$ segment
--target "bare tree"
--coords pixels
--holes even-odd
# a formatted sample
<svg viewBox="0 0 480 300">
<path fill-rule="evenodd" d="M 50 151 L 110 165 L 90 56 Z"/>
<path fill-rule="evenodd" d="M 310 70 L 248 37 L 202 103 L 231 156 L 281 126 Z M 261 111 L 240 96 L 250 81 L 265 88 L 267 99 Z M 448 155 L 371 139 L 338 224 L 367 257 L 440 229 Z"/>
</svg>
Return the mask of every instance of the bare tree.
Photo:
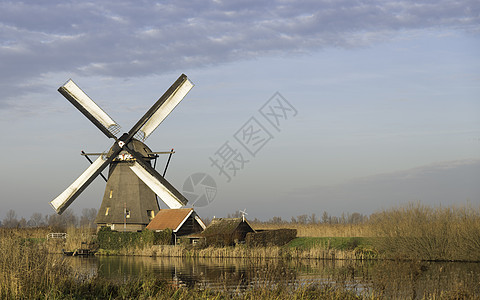
<svg viewBox="0 0 480 300">
<path fill-rule="evenodd" d="M 25 218 L 23 216 L 18 222 L 18 227 L 23 228 L 27 227 L 27 222 Z"/>
<path fill-rule="evenodd" d="M 297 222 L 301 224 L 306 224 L 308 219 L 308 215 L 304 214 L 305 215 L 301 215 L 297 216 Z"/>
<path fill-rule="evenodd" d="M 342 212 L 341 218 L 340 221 L 341 224 L 345 224 L 347 223 L 347 219 L 348 219 L 345 213 L 346 212 Z"/>
<path fill-rule="evenodd" d="M 19 223 L 16 212 L 14 210 L 10 209 L 6 214 L 6 216 L 3 222 L 4 227 L 11 228 L 13 228 L 18 227 Z"/>
<path fill-rule="evenodd" d="M 275 216 L 273 218 L 268 221 L 268 223 L 276 224 L 280 224 L 284 223 L 284 222 L 281 217 Z"/>
<path fill-rule="evenodd" d="M 331 223 L 331 218 L 329 214 L 325 211 L 324 211 L 322 215 L 322 223 L 327 224 L 327 223 Z"/>
<path fill-rule="evenodd" d="M 227 215 L 227 218 L 240 218 L 242 217 L 242 213 L 238 210 L 237 209 L 234 213 L 230 214 Z"/>
<path fill-rule="evenodd" d="M 84 208 L 82 211 L 82 215 L 80 218 L 80 226 L 83 227 L 88 227 L 93 228 L 95 227 L 95 223 L 94 223 L 97 213 L 97 209 L 93 208 Z"/>
<path fill-rule="evenodd" d="M 364 220 L 364 216 L 362 214 L 355 212 L 356 213 L 352 213 L 349 217 L 349 223 L 356 224 L 362 223 Z"/>
<path fill-rule="evenodd" d="M 251 222 L 254 223 L 258 223 L 256 224 L 261 223 L 263 222 L 259 219 L 255 217 L 253 221 Z"/>
<path fill-rule="evenodd" d="M 316 216 L 315 213 L 312 213 L 309 219 L 309 223 L 312 224 L 316 224 L 317 222 Z"/>
<path fill-rule="evenodd" d="M 59 230 L 65 230 L 69 227 L 76 227 L 78 222 L 77 218 L 71 209 L 66 209 L 61 215 L 55 214 L 48 216 L 48 223 L 47 221 L 48 226 L 54 227 L 55 228 Z"/>
<path fill-rule="evenodd" d="M 202 218 L 203 223 L 207 226 L 211 223 L 212 219 L 211 217 L 202 217 L 201 220 Z"/>
<path fill-rule="evenodd" d="M 41 213 L 35 212 L 37 213 L 33 213 L 28 222 L 27 222 L 30 227 L 40 227 L 45 225 L 44 220 L 43 222 L 43 217 Z"/>
</svg>

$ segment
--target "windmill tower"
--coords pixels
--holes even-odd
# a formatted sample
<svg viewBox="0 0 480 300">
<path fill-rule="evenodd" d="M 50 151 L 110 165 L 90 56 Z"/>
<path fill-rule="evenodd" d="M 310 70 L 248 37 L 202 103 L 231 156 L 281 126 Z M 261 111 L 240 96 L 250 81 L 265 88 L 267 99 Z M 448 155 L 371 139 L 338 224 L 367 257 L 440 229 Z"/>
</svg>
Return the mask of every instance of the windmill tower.
<svg viewBox="0 0 480 300">
<path fill-rule="evenodd" d="M 146 226 L 159 210 L 155 194 L 170 208 L 180 208 L 187 204 L 187 199 L 157 172 L 151 165 L 151 160 L 155 158 L 157 152 L 153 152 L 143 143 L 147 138 L 189 92 L 194 85 L 183 73 L 175 82 L 132 128 L 130 131 L 119 136 L 120 126 L 111 118 L 71 80 L 59 88 L 59 92 L 63 95 L 109 138 L 114 139 L 114 142 L 108 153 L 100 153 L 97 159 L 61 194 L 50 203 L 57 213 L 61 214 L 105 168 L 109 167 L 109 173 L 103 200 L 95 222 L 98 227 L 108 226 L 115 230 L 137 231 L 142 229 Z"/>
<path fill-rule="evenodd" d="M 127 151 L 123 151 L 110 163 L 108 178 L 103 199 L 95 221 L 98 227 L 108 226 L 113 230 L 122 230 L 131 231 L 142 230 L 159 211 L 159 207 L 155 193 L 130 169 L 130 165 L 134 162 L 134 158 Z M 152 156 L 152 151 L 143 143 L 135 139 L 126 146 L 141 154 L 146 164 L 151 164 Z"/>
</svg>

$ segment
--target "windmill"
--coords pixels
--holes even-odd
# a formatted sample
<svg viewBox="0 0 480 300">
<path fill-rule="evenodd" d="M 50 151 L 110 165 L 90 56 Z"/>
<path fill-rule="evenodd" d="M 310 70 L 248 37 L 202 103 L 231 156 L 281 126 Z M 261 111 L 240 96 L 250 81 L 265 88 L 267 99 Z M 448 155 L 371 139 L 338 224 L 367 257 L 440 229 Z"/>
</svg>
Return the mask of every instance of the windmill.
<svg viewBox="0 0 480 300">
<path fill-rule="evenodd" d="M 245 222 L 245 215 L 248 215 L 248 213 L 246 213 L 246 208 L 242 211 L 239 212 L 242 214 L 242 221 Z"/>
<path fill-rule="evenodd" d="M 180 208 L 187 204 L 187 199 L 156 171 L 151 165 L 151 160 L 155 158 L 158 152 L 153 152 L 143 143 L 195 85 L 183 73 L 173 84 L 133 127 L 126 133 L 119 135 L 120 126 L 110 117 L 71 80 L 67 82 L 57 90 L 109 138 L 116 140 L 107 153 L 98 153 L 98 157 L 69 187 L 50 203 L 57 213 L 61 214 L 87 187 L 103 170 L 109 167 L 109 173 L 102 203 L 95 221 L 97 227 L 108 226 L 112 229 L 134 231 L 143 229 L 160 209 L 155 194 L 170 208 Z"/>
</svg>

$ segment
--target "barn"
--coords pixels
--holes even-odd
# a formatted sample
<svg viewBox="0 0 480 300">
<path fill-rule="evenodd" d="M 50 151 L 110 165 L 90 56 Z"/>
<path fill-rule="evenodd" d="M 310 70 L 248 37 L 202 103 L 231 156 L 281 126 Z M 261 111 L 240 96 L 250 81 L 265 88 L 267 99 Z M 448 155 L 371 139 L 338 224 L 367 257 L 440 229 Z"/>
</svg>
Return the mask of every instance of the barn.
<svg viewBox="0 0 480 300">
<path fill-rule="evenodd" d="M 244 218 L 214 218 L 209 226 L 202 232 L 202 236 L 206 239 L 206 243 L 209 245 L 227 246 L 245 242 L 246 235 L 250 232 L 256 232 Z"/>
<path fill-rule="evenodd" d="M 197 214 L 192 208 L 183 208 L 179 209 L 161 209 L 155 217 L 151 221 L 146 228 L 153 231 L 162 231 L 168 228 L 172 230 L 174 235 L 175 241 L 179 237 L 201 232 L 206 226 Z"/>
</svg>

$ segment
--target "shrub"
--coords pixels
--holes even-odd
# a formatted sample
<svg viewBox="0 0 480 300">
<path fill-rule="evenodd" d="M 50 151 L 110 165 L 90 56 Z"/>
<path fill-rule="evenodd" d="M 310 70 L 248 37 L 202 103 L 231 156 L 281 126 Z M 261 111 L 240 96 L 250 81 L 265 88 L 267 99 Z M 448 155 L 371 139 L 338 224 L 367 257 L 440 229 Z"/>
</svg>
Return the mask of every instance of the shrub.
<svg viewBox="0 0 480 300">
<path fill-rule="evenodd" d="M 246 240 L 246 245 L 253 247 L 264 246 L 262 247 L 271 246 L 282 246 L 286 244 L 292 240 L 296 238 L 297 233 L 297 229 L 278 229 L 276 230 L 267 230 L 254 233 L 253 232 L 247 233 Z"/>
<path fill-rule="evenodd" d="M 120 232 L 112 231 L 108 226 L 100 229 L 97 235 L 97 241 L 99 248 L 107 250 L 115 250 L 140 247 L 141 248 L 148 247 L 154 245 L 169 245 L 172 241 L 172 231 L 169 229 L 160 232 L 156 232 L 146 229 L 141 232 Z"/>
</svg>

